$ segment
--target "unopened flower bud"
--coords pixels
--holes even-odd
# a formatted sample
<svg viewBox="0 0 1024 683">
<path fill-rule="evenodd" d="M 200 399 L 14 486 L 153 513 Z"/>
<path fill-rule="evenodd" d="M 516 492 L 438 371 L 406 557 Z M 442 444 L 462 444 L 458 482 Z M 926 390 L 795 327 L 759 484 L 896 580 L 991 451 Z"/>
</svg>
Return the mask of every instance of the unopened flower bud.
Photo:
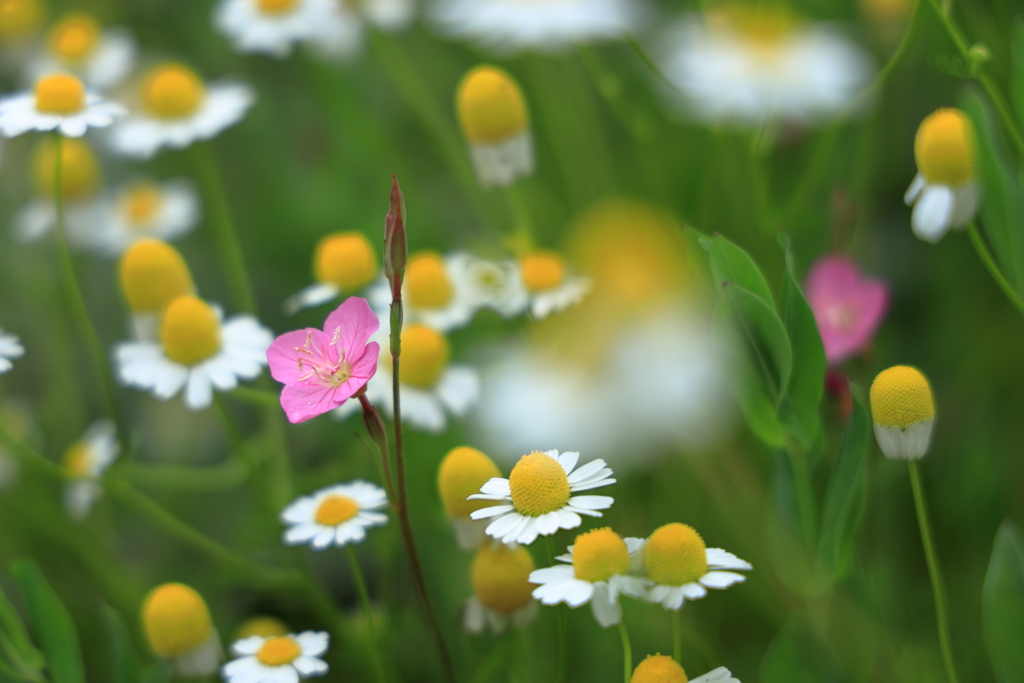
<svg viewBox="0 0 1024 683">
<path fill-rule="evenodd" d="M 919 459 L 927 453 L 934 422 L 935 412 L 932 392 L 928 381 L 920 371 L 910 366 L 895 366 L 883 371 L 875 378 L 870 389 L 870 402 L 876 440 L 886 458 L 913 460 Z"/>
</svg>

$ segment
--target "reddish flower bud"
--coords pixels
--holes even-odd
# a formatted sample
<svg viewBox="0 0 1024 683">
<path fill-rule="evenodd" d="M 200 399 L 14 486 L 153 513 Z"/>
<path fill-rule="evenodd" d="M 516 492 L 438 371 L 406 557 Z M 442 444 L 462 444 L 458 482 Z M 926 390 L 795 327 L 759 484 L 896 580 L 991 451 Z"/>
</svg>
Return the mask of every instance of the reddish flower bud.
<svg viewBox="0 0 1024 683">
<path fill-rule="evenodd" d="M 385 274 L 392 287 L 393 301 L 401 300 L 401 290 L 407 259 L 407 240 L 405 228 L 406 213 L 404 199 L 397 180 L 397 176 L 393 176 L 393 182 L 390 194 L 389 209 L 385 222 L 384 241 L 384 264 Z"/>
</svg>

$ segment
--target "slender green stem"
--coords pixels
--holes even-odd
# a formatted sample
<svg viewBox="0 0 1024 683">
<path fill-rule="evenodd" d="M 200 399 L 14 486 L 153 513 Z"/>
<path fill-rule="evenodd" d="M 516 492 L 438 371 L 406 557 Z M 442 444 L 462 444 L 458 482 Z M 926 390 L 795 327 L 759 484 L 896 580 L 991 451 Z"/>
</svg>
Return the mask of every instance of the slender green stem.
<svg viewBox="0 0 1024 683">
<path fill-rule="evenodd" d="M 632 675 L 633 669 L 632 649 L 629 635 L 624 618 L 620 618 L 618 628 L 622 644 L 624 668 L 624 683 L 629 683 Z"/>
<path fill-rule="evenodd" d="M 554 683 L 562 683 L 566 680 L 568 669 L 568 638 L 564 605 L 559 604 L 555 606 L 557 620 L 558 640 L 558 666 Z M 554 566 L 556 554 L 553 537 L 546 535 L 545 540 L 549 566 Z"/>
<path fill-rule="evenodd" d="M 677 663 L 681 664 L 682 642 L 681 615 L 681 609 L 672 610 L 673 653 L 673 657 Z"/>
<path fill-rule="evenodd" d="M 922 541 L 928 565 L 935 603 L 939 639 L 949 683 L 957 683 L 958 680 L 954 664 L 942 579 L 931 533 L 917 461 L 912 460 L 908 462 L 910 476 Z"/>
<path fill-rule="evenodd" d="M 968 235 L 979 257 L 997 284 L 1007 297 L 1022 314 L 1024 314 L 1024 301 L 1004 276 L 979 231 L 976 222 L 972 221 L 968 226 Z"/>
<path fill-rule="evenodd" d="M 276 408 L 280 406 L 280 400 L 279 393 L 264 389 L 240 386 L 226 394 L 237 400 L 259 406 Z"/>
<path fill-rule="evenodd" d="M 369 645 L 368 649 L 372 667 L 379 683 L 383 683 L 388 679 L 379 653 L 372 605 L 366 583 L 353 544 L 348 544 L 345 548 L 350 567 L 356 587 L 361 606 L 367 626 Z"/>
<path fill-rule="evenodd" d="M 504 194 L 514 221 L 513 231 L 506 241 L 511 251 L 516 254 L 521 254 L 530 250 L 533 246 L 533 223 L 528 204 L 522 193 L 522 188 L 517 184 L 504 187 Z"/>
<path fill-rule="evenodd" d="M 127 435 L 116 404 L 113 376 L 109 361 L 96 330 L 89 315 L 78 280 L 67 239 L 64 212 L 62 185 L 62 166 L 63 138 L 60 133 L 54 133 L 55 145 L 54 197 L 56 213 L 56 237 L 62 281 L 66 297 L 95 362 L 100 382 L 102 394 L 110 418 L 114 421 L 119 439 L 123 449 L 128 444 Z"/>
</svg>

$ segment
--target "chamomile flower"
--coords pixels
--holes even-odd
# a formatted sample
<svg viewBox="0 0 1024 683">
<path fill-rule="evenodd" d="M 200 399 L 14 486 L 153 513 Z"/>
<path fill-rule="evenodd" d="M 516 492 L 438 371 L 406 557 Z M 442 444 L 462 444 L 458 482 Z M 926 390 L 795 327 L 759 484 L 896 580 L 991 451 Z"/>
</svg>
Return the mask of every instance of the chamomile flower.
<svg viewBox="0 0 1024 683">
<path fill-rule="evenodd" d="M 364 234 L 356 232 L 342 232 L 328 235 L 322 238 L 316 248 L 313 261 L 314 283 L 285 300 L 282 308 L 286 314 L 291 315 L 304 308 L 313 307 L 332 301 L 344 293 L 350 293 L 369 285 L 379 273 L 375 252 Z"/>
<path fill-rule="evenodd" d="M 137 179 L 122 184 L 100 202 L 97 215 L 97 224 L 92 232 L 86 238 L 95 250 L 114 256 L 121 254 L 130 246 L 140 240 L 150 238 L 168 241 L 179 239 L 195 228 L 200 218 L 200 202 L 197 190 L 190 181 L 182 179 L 157 182 L 141 179 Z"/>
<path fill-rule="evenodd" d="M 462 131 L 467 142 L 470 156 L 482 186 L 510 186 L 517 178 L 531 175 L 534 170 L 533 142 L 526 105 L 520 88 L 508 73 L 494 66 L 479 66 L 472 69 L 464 76 L 457 89 L 456 102 L 458 116 Z"/>
<path fill-rule="evenodd" d="M 71 12 L 60 18 L 49 31 L 43 49 L 26 63 L 26 71 L 29 82 L 54 73 L 63 72 L 70 73 L 81 79 L 88 87 L 103 91 L 116 87 L 132 69 L 136 53 L 135 40 L 127 30 L 122 28 L 103 28 L 93 15 L 85 12 Z"/>
<path fill-rule="evenodd" d="M 219 637 L 212 623 L 208 607 L 202 597 L 194 589 L 179 583 L 167 583 L 153 589 L 144 600 L 142 608 L 142 619 L 145 635 L 152 650 L 162 658 L 170 660 L 178 674 L 183 677 L 195 678 L 209 676 L 216 671 L 222 657 L 222 650 Z"/>
<path fill-rule="evenodd" d="M 590 278 L 568 275 L 563 257 L 553 252 L 536 251 L 527 254 L 519 258 L 519 271 L 521 280 L 529 298 L 530 312 L 535 319 L 542 319 L 554 312 L 559 312 L 582 301 L 589 291 L 591 286 Z"/>
<path fill-rule="evenodd" d="M 319 35 L 350 31 L 347 26 L 332 26 L 328 24 L 351 23 L 347 16 L 348 11 L 336 0 L 222 0 L 215 10 L 214 22 L 219 31 L 228 37 L 237 51 L 245 53 L 260 53 L 277 58 L 287 57 L 297 43 L 314 39 Z"/>
<path fill-rule="evenodd" d="M 57 131 L 63 136 L 75 138 L 80 137 L 90 128 L 104 128 L 113 124 L 116 119 L 126 114 L 126 110 L 119 104 L 106 100 L 87 90 L 81 80 L 69 74 L 59 73 L 42 77 L 36 82 L 33 91 L 11 95 L 0 100 L 0 133 L 6 137 L 15 137 L 30 131 Z"/>
<path fill-rule="evenodd" d="M 116 151 L 123 155 L 141 159 L 149 158 L 162 148 L 184 149 L 196 142 L 214 138 L 224 130 L 238 123 L 255 101 L 255 91 L 248 85 L 241 82 L 226 80 L 206 84 L 193 70 L 179 63 L 167 62 L 152 68 L 141 81 L 138 93 L 138 106 L 111 134 L 111 144 Z"/>
<path fill-rule="evenodd" d="M 431 9 L 431 17 L 442 33 L 454 38 L 470 40 L 497 53 L 506 54 L 527 50 L 545 52 L 562 51 L 578 44 L 620 39 L 639 28 L 643 17 L 642 3 L 637 0 L 553 0 L 525 3 L 520 0 L 437 0 Z"/>
<path fill-rule="evenodd" d="M 491 479 L 500 476 L 500 471 L 491 459 L 479 450 L 465 446 L 461 446 L 451 450 L 442 461 L 438 471 L 438 490 L 446 512 L 453 526 L 458 543 L 464 549 L 474 549 L 479 547 L 485 538 L 486 520 L 473 520 L 470 515 L 477 510 L 490 505 L 488 501 L 468 500 L 468 496 L 479 491 L 484 484 Z"/>
<path fill-rule="evenodd" d="M 738 679 L 734 678 L 729 670 L 724 667 L 719 667 L 708 673 L 693 679 L 688 678 L 683 668 L 671 657 L 656 654 L 647 656 L 635 669 L 630 679 L 630 683 L 741 683 Z"/>
<path fill-rule="evenodd" d="M 470 284 L 467 271 L 474 257 L 464 252 L 457 252 L 442 256 L 432 251 L 415 253 L 408 258 L 403 283 L 403 298 L 405 321 L 409 323 L 421 323 L 443 333 L 466 325 L 472 318 L 477 309 L 477 296 Z M 381 314 L 387 311 L 391 302 L 391 289 L 387 281 L 381 278 L 368 293 L 368 298 L 374 310 Z"/>
<path fill-rule="evenodd" d="M 510 624 L 519 629 L 531 622 L 535 615 L 537 606 L 532 597 L 533 586 L 528 579 L 535 568 L 534 560 L 524 547 L 516 546 L 512 547 L 497 543 L 484 543 L 479 548 L 472 564 L 471 574 L 474 596 L 467 601 L 464 613 L 464 626 L 468 632 L 478 634 L 489 626 L 494 633 L 499 634 Z"/>
<path fill-rule="evenodd" d="M 915 139 L 914 148 L 918 172 L 905 195 L 905 202 L 913 207 L 911 222 L 914 233 L 918 238 L 935 244 L 952 228 L 962 228 L 973 219 L 979 207 L 981 191 L 975 173 L 973 156 L 974 134 L 970 119 L 959 109 L 943 108 L 925 118 L 918 129 Z"/>
<path fill-rule="evenodd" d="M 106 469 L 114 462 L 120 451 L 114 426 L 109 420 L 99 420 L 91 425 L 77 442 L 71 445 L 64 454 L 62 466 L 70 480 L 66 485 L 64 493 L 64 507 L 72 518 L 79 521 L 85 518 L 103 491 L 98 481 Z"/>
<path fill-rule="evenodd" d="M 879 373 L 872 383 L 869 394 L 874 431 L 879 447 L 885 456 L 890 459 L 918 460 L 928 452 L 935 417 L 935 408 L 931 387 L 926 377 L 918 369 L 908 366 L 893 366 Z"/>
<path fill-rule="evenodd" d="M 302 496 L 281 512 L 281 521 L 289 526 L 283 537 L 285 545 L 309 544 L 314 550 L 323 550 L 333 545 L 338 547 L 361 542 L 365 539 L 367 529 L 387 524 L 387 515 L 378 511 L 387 505 L 387 496 L 382 488 L 361 480 L 324 488 L 308 496 Z"/>
<path fill-rule="evenodd" d="M 680 610 L 686 600 L 700 599 L 706 596 L 708 588 L 723 589 L 746 580 L 745 576 L 729 570 L 749 570 L 753 567 L 747 562 L 719 548 L 707 548 L 701 536 L 690 526 L 678 523 L 671 523 L 658 528 L 646 540 L 636 539 L 636 557 L 646 576 L 652 584 L 645 598 L 648 602 L 659 603 L 667 610 Z"/>
<path fill-rule="evenodd" d="M 5 373 L 12 369 L 13 365 L 12 360 L 19 358 L 24 355 L 25 350 L 19 339 L 16 335 L 9 333 L 5 333 L 0 327 L 0 374 Z"/>
<path fill-rule="evenodd" d="M 138 341 L 154 341 L 159 339 L 160 318 L 165 308 L 174 300 L 181 296 L 192 295 L 195 291 L 191 274 L 183 258 L 174 247 L 155 239 L 144 239 L 136 242 L 123 253 L 119 265 L 119 280 L 123 296 L 131 312 L 131 327 L 133 338 Z"/>
<path fill-rule="evenodd" d="M 221 673 L 227 683 L 295 683 L 300 679 L 327 674 L 328 666 L 320 657 L 328 650 L 329 636 L 326 632 L 305 631 L 299 634 L 291 634 L 266 638 L 256 635 L 234 642 L 229 649 L 236 658 L 221 667 Z"/>
<path fill-rule="evenodd" d="M 486 529 L 486 534 L 505 543 L 531 544 L 540 535 L 552 535 L 560 529 L 574 529 L 582 523 L 580 515 L 602 517 L 601 511 L 610 507 L 615 500 L 609 496 L 573 495 L 582 492 L 616 483 L 611 471 L 600 458 L 574 470 L 579 457 L 579 452 L 566 452 L 560 455 L 556 449 L 522 456 L 511 471 L 509 478 L 494 477 L 482 486 L 479 493 L 468 496 L 470 500 L 496 500 L 500 505 L 482 508 L 471 513 L 471 519 L 493 519 Z"/>
<path fill-rule="evenodd" d="M 258 376 L 267 362 L 266 352 L 274 336 L 251 315 L 237 315 L 224 322 L 221 310 L 193 296 L 180 296 L 169 303 L 161 316 L 159 342 L 147 341 L 123 342 L 114 347 L 119 379 L 126 385 L 152 392 L 158 399 L 168 400 L 184 388 L 184 402 L 189 409 L 200 410 L 211 405 L 213 390 L 230 391 L 236 387 L 239 379 L 252 380 Z"/>
<path fill-rule="evenodd" d="M 474 257 L 467 260 L 465 271 L 465 281 L 470 291 L 474 306 L 478 308 L 491 308 L 507 319 L 523 313 L 528 304 L 528 294 L 522 283 L 517 263 L 511 260 L 495 261 Z"/>
<path fill-rule="evenodd" d="M 556 605 L 563 602 L 573 608 L 590 603 L 597 623 L 606 628 L 618 624 L 621 619 L 620 593 L 638 599 L 644 597 L 647 580 L 641 577 L 630 575 L 635 548 L 630 548 L 626 540 L 608 527 L 588 531 L 577 536 L 574 545 L 568 548 L 569 552 L 556 558 L 561 564 L 534 571 L 530 574 L 529 581 L 540 586 L 533 591 L 533 597 L 545 605 Z"/>
</svg>

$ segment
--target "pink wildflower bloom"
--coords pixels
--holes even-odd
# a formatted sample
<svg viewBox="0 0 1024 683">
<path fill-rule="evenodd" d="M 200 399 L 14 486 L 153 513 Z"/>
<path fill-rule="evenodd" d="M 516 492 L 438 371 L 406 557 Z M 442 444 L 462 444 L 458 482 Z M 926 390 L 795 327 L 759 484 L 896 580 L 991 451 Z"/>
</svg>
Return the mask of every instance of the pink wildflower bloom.
<svg viewBox="0 0 1024 683">
<path fill-rule="evenodd" d="M 865 350 L 875 334 L 885 314 L 888 303 L 888 291 L 886 285 L 878 280 L 863 278 L 855 262 L 844 256 L 831 255 L 820 259 L 812 268 L 806 282 L 806 291 L 809 304 L 813 311 L 829 365 L 835 365 Z"/>
<path fill-rule="evenodd" d="M 304 421 L 338 407 L 361 390 L 375 373 L 380 352 L 379 343 L 367 341 L 379 326 L 379 321 L 364 298 L 350 297 L 328 316 L 323 331 L 311 328 L 289 332 L 277 337 L 266 353 L 272 377 L 285 385 L 279 401 L 291 423 Z"/>
</svg>

